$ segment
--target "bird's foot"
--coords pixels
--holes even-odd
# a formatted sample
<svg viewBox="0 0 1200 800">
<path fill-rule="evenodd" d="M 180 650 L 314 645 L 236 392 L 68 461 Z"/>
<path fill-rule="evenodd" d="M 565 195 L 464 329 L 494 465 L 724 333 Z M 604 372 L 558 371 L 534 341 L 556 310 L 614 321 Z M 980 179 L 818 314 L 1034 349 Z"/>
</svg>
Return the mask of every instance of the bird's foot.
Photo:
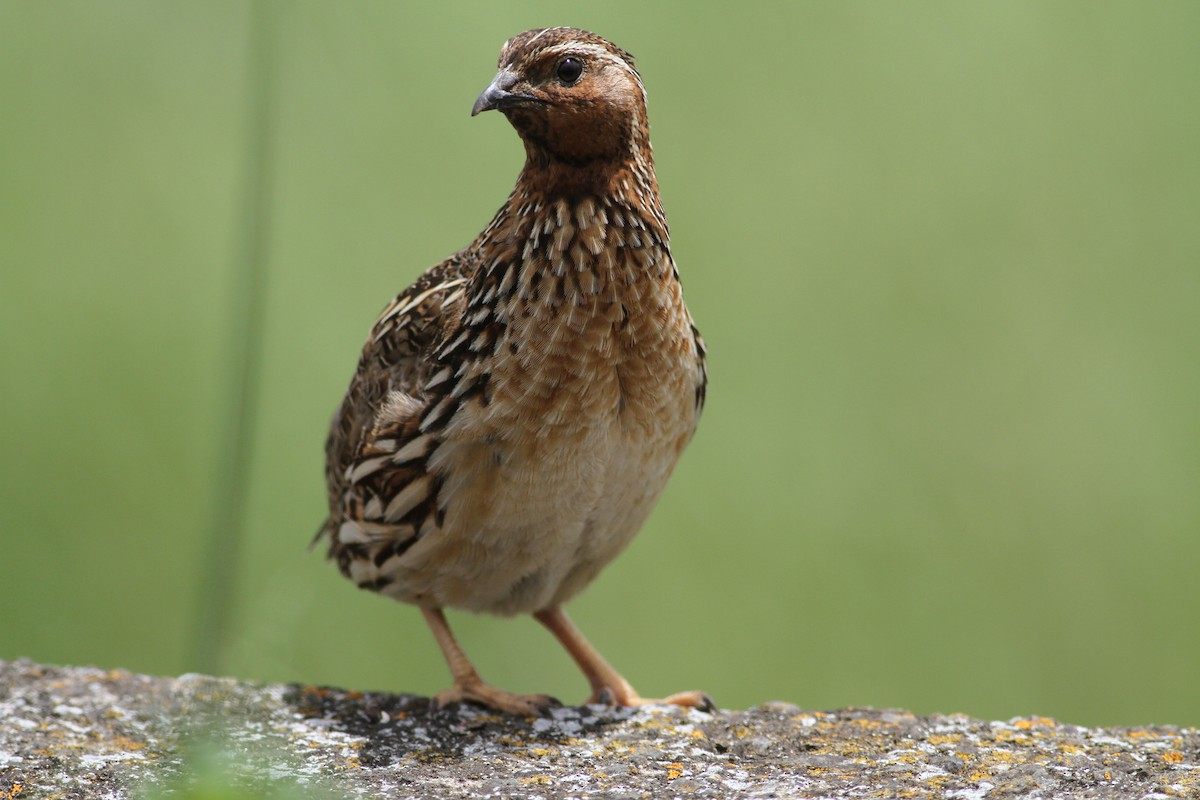
<svg viewBox="0 0 1200 800">
<path fill-rule="evenodd" d="M 699 691 L 677 693 L 664 698 L 643 698 L 626 682 L 622 681 L 620 685 L 600 687 L 594 691 L 588 702 L 592 704 L 632 707 L 651 705 L 675 705 L 709 712 L 717 710 L 716 704 L 706 693 Z"/>
<path fill-rule="evenodd" d="M 560 706 L 560 701 L 548 695 L 521 695 L 508 692 L 496 688 L 479 679 L 456 681 L 453 686 L 439 693 L 432 698 L 432 705 L 439 709 L 451 704 L 466 701 L 482 705 L 501 712 L 518 716 L 539 716 L 549 709 Z"/>
</svg>

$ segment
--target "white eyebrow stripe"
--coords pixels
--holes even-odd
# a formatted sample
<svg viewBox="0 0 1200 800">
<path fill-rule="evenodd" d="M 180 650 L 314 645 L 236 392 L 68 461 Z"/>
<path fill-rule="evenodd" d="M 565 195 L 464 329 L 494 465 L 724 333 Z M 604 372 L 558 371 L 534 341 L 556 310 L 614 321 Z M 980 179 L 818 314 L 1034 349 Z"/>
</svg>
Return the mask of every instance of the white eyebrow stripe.
<svg viewBox="0 0 1200 800">
<path fill-rule="evenodd" d="M 606 48 L 600 45 L 575 41 L 571 41 L 546 48 L 541 52 L 553 54 L 568 52 L 583 53 L 604 57 L 628 65 L 624 60 L 619 58 Z"/>
</svg>

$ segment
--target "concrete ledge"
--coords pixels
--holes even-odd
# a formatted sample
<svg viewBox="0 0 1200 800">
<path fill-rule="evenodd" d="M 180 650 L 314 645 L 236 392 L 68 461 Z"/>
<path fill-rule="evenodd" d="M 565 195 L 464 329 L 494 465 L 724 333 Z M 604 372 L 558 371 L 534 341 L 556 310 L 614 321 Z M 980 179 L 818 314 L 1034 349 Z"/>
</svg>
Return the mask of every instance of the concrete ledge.
<svg viewBox="0 0 1200 800">
<path fill-rule="evenodd" d="M 598 707 L 562 708 L 540 719 L 507 719 L 470 706 L 431 713 L 427 698 L 289 685 L 265 685 L 193 675 L 174 678 L 0 661 L 0 797 L 116 798 L 169 795 L 212 769 L 202 756 L 206 740 L 225 752 L 215 781 L 251 797 L 269 787 L 273 796 L 465 798 L 819 797 L 1066 798 L 1200 798 L 1200 730 L 1169 727 L 1086 729 L 1038 717 L 988 723 L 959 715 L 921 717 L 904 711 L 863 709 L 817 712 L 775 702 L 746 711 L 707 713 L 669 708 L 614 710 Z"/>
</svg>

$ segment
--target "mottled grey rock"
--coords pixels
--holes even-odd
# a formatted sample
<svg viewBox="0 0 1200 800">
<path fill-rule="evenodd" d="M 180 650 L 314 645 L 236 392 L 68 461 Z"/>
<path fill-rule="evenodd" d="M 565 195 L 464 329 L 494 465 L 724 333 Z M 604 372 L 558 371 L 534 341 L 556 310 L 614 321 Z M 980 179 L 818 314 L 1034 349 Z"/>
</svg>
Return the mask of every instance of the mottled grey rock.
<svg viewBox="0 0 1200 800">
<path fill-rule="evenodd" d="M 161 678 L 83 668 L 57 668 L 21 661 L 0 663 L 0 797 L 114 798 L 179 796 L 199 781 L 239 797 L 540 798 L 776 797 L 1103 798 L 1200 798 L 1200 730 L 1168 727 L 1087 729 L 1038 717 L 988 723 L 959 715 L 921 717 L 903 711 L 862 709 L 817 712 L 777 702 L 746 711 L 709 713 L 665 707 L 614 710 L 598 706 L 557 709 L 544 718 L 512 719 L 469 706 L 433 712 L 426 698 L 291 685 L 265 685 L 193 675 Z"/>
</svg>

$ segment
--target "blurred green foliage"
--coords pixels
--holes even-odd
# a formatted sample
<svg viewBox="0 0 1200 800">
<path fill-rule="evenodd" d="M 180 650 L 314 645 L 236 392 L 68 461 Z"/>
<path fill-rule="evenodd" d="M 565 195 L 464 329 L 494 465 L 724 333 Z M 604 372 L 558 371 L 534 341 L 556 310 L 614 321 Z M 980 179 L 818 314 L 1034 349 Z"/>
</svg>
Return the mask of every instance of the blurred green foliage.
<svg viewBox="0 0 1200 800">
<path fill-rule="evenodd" d="M 1199 723 L 1200 595 L 1200 5 L 1188 2 L 834 3 L 281 3 L 269 6 L 275 71 L 266 245 L 267 300 L 256 432 L 249 449 L 247 534 L 227 559 L 235 587 L 221 670 L 246 677 L 432 693 L 449 679 L 417 611 L 357 591 L 306 546 L 323 513 L 322 440 L 375 313 L 422 270 L 469 241 L 503 200 L 523 159 L 519 141 L 500 115 L 467 116 L 508 35 L 545 23 L 588 26 L 637 54 L 648 88 L 660 180 L 689 302 L 711 348 L 711 390 L 701 430 L 641 538 L 571 609 L 579 625 L 645 694 L 704 688 L 729 707 L 780 698 L 814 708 L 869 704 L 1002 718 L 1037 712 L 1084 724 Z M 0 2 L 0 655 L 173 673 L 192 669 L 205 545 L 216 496 L 226 409 L 246 143 L 250 15 L 244 2 Z M 450 621 L 485 676 L 503 687 L 581 700 L 586 688 L 567 658 L 534 622 L 453 614 Z"/>
<path fill-rule="evenodd" d="M 186 738 L 179 745 L 180 763 L 153 763 L 143 776 L 140 785 L 133 786 L 132 795 L 139 800 L 305 800 L 339 800 L 350 796 L 338 790 L 336 781 L 330 781 L 327 776 L 305 776 L 302 783 L 298 778 L 301 770 L 296 758 L 269 734 L 247 741 L 244 736 L 234 749 L 227 736 L 216 734 L 209 738 Z"/>
</svg>

